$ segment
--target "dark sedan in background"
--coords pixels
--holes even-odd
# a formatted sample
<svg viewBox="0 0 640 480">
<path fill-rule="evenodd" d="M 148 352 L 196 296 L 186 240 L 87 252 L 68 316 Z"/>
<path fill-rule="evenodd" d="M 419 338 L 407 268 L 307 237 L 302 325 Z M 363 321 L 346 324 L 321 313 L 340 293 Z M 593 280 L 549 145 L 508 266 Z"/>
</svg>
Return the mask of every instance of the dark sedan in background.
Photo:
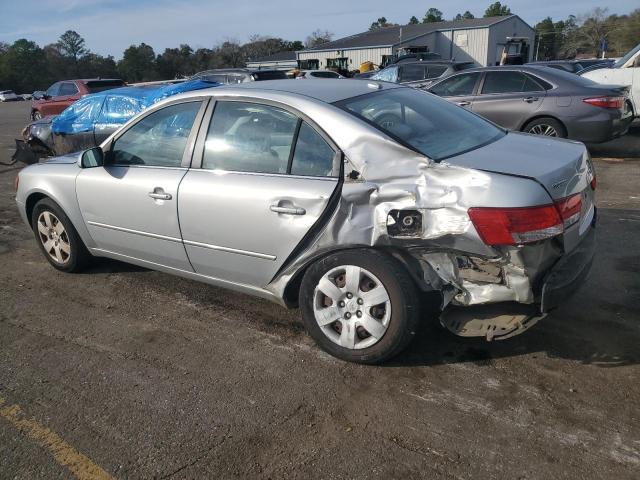
<svg viewBox="0 0 640 480">
<path fill-rule="evenodd" d="M 457 72 L 474 67 L 474 62 L 461 62 L 441 60 L 427 61 L 404 62 L 391 65 L 379 71 L 370 77 L 371 79 L 395 83 L 399 83 L 414 87 L 426 87 L 438 80 L 449 76 Z"/>
<path fill-rule="evenodd" d="M 286 72 L 282 70 L 268 69 L 231 68 L 230 68 L 224 69 L 215 69 L 199 72 L 192 76 L 191 79 L 196 80 L 201 80 L 220 83 L 218 84 L 236 84 L 256 81 L 273 80 L 288 79 Z"/>
<path fill-rule="evenodd" d="M 545 67 L 523 66 L 503 66 L 499 67 L 476 68 L 455 74 L 431 86 L 428 91 L 477 113 L 499 125 L 508 129 L 547 136 L 567 138 L 592 143 L 604 142 L 625 134 L 632 120 L 628 97 L 628 87 L 598 84 L 582 77 L 560 70 Z"/>
<path fill-rule="evenodd" d="M 531 62 L 526 65 L 533 66 L 546 66 L 548 67 L 566 71 L 572 73 L 579 74 L 586 69 L 590 69 L 595 66 L 599 66 L 601 68 L 608 68 L 612 66 L 615 60 L 610 59 L 585 59 L 579 60 L 573 59 L 575 60 L 555 60 Z"/>
</svg>

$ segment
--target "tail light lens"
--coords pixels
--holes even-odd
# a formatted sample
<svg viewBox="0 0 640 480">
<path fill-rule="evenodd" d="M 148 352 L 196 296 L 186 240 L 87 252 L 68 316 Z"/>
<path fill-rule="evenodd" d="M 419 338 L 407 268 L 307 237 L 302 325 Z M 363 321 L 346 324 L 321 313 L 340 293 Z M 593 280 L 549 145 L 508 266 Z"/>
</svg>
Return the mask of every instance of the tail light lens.
<svg viewBox="0 0 640 480">
<path fill-rule="evenodd" d="M 580 193 L 548 205 L 519 208 L 491 208 L 475 207 L 468 210 L 469 216 L 483 242 L 490 246 L 503 245 L 519 245 L 549 238 L 562 234 L 564 230 L 579 220 L 582 206 Z"/>
<path fill-rule="evenodd" d="M 602 97 L 596 97 L 583 99 L 583 102 L 595 106 L 603 108 L 620 109 L 624 108 L 625 97 L 609 97 L 606 96 Z"/>
</svg>

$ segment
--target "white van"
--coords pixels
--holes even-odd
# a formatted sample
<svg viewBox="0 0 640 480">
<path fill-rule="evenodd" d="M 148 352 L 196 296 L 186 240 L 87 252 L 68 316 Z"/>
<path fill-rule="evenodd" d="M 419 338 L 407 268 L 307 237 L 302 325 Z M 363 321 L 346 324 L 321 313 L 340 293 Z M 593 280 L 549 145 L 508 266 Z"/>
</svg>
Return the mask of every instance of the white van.
<svg viewBox="0 0 640 480">
<path fill-rule="evenodd" d="M 629 98 L 632 110 L 635 117 L 640 117 L 640 44 L 639 44 L 616 62 L 612 68 L 605 68 L 593 70 L 584 73 L 582 76 L 598 83 L 605 84 L 612 84 L 630 86 L 630 93 Z"/>
</svg>

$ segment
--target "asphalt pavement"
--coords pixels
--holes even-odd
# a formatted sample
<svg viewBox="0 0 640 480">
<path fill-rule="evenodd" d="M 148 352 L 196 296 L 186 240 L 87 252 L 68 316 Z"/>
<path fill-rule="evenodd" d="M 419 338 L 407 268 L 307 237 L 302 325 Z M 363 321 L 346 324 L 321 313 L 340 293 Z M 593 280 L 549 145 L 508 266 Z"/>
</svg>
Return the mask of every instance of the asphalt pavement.
<svg viewBox="0 0 640 480">
<path fill-rule="evenodd" d="M 454 337 L 429 318 L 408 351 L 387 365 L 374 367 L 344 363 L 321 352 L 305 333 L 297 313 L 251 297 L 113 261 L 102 261 L 84 274 L 70 275 L 53 270 L 40 254 L 31 231 L 20 220 L 14 204 L 14 179 L 20 167 L 0 165 L 0 479 L 114 478 L 400 479 L 639 479 L 640 470 L 640 161 L 630 158 L 640 145 L 640 128 L 634 127 L 629 136 L 609 145 L 593 147 L 598 178 L 598 253 L 589 281 L 561 307 L 522 336 L 495 342 Z M 26 122 L 29 103 L 0 104 L 0 162 L 9 161 L 14 139 Z"/>
</svg>

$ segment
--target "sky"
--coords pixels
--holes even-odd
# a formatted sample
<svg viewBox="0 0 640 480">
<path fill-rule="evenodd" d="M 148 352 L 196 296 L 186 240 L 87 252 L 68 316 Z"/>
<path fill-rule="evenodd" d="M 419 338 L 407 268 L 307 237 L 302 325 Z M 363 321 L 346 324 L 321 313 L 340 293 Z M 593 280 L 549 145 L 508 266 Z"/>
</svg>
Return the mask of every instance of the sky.
<svg viewBox="0 0 640 480">
<path fill-rule="evenodd" d="M 446 20 L 469 9 L 475 16 L 482 16 L 486 8 L 493 0 L 400 1 L 378 0 L 334 0 L 310 1 L 264 0 L 259 1 L 237 0 L 0 0 L 0 41 L 10 43 L 20 38 L 32 40 L 42 46 L 56 41 L 65 30 L 75 30 L 85 38 L 87 47 L 94 52 L 121 58 L 123 50 L 132 44 L 147 43 L 159 54 L 166 48 L 186 43 L 195 49 L 202 47 L 210 48 L 226 40 L 246 42 L 251 34 L 280 37 L 289 40 L 303 40 L 315 29 L 328 30 L 334 34 L 334 39 L 367 30 L 370 24 L 383 15 L 390 22 L 405 24 L 412 15 L 421 19 L 428 8 L 435 7 L 442 11 Z M 640 6 L 637 0 L 507 0 L 502 2 L 532 26 L 549 15 L 555 20 L 586 13 L 596 7 L 608 8 L 609 13 L 625 14 Z"/>
</svg>

